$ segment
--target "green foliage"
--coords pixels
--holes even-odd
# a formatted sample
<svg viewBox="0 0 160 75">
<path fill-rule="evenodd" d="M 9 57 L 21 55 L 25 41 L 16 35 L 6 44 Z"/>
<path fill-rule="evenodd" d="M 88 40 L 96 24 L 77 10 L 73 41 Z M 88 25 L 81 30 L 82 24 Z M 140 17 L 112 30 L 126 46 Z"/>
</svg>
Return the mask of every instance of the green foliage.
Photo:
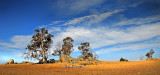
<svg viewBox="0 0 160 75">
<path fill-rule="evenodd" d="M 121 58 L 120 57 L 120 61 L 129 61 L 127 59 Z"/>
<path fill-rule="evenodd" d="M 75 41 L 70 37 L 67 37 L 63 39 L 63 41 L 62 50 L 63 54 L 68 55 L 72 54 L 71 53 L 74 49 L 73 48 L 73 44 L 71 44 Z"/>
<path fill-rule="evenodd" d="M 80 44 L 82 45 L 77 48 L 82 51 L 83 58 L 86 59 L 88 57 L 93 57 L 93 53 L 92 55 L 91 51 L 89 42 L 85 42 Z"/>
<path fill-rule="evenodd" d="M 154 54 L 154 50 L 152 49 L 148 52 L 147 52 L 145 56 L 148 58 L 146 59 L 152 59 L 152 55 Z"/>
<path fill-rule="evenodd" d="M 63 43 L 59 42 L 58 42 L 56 46 L 56 50 L 53 51 L 55 52 L 51 55 L 62 55 L 60 54 L 68 55 L 68 57 L 71 53 L 71 51 L 72 53 L 74 49 L 73 48 L 73 44 L 71 44 L 75 41 L 70 37 L 67 37 L 63 39 Z"/>
<path fill-rule="evenodd" d="M 43 28 L 40 30 L 36 29 L 34 35 L 32 36 L 32 40 L 29 42 L 32 43 L 28 45 L 26 49 L 30 50 L 26 52 L 25 51 L 23 56 L 27 59 L 32 58 L 30 59 L 35 58 L 39 60 L 40 60 L 40 56 L 41 57 L 43 58 L 43 62 L 45 62 L 47 60 L 47 56 L 49 52 L 49 49 L 51 45 L 52 41 L 51 39 L 54 35 L 48 33 L 48 32 L 49 31 L 44 28 Z"/>
<path fill-rule="evenodd" d="M 82 51 L 82 56 L 84 59 L 88 59 L 90 57 L 96 60 L 97 58 L 98 60 L 98 55 L 95 54 L 97 53 L 92 52 L 90 46 L 89 42 L 83 42 L 85 43 L 81 43 L 81 45 L 77 48 Z"/>
</svg>

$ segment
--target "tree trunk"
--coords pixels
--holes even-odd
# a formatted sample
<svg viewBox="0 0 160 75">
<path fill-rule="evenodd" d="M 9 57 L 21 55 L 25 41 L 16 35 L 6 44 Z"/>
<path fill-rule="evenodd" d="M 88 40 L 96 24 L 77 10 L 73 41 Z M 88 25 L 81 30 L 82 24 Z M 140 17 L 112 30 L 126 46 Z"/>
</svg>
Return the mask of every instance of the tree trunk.
<svg viewBox="0 0 160 75">
<path fill-rule="evenodd" d="M 45 52 L 43 48 L 43 62 L 46 62 L 45 53 Z"/>
<path fill-rule="evenodd" d="M 43 51 L 43 63 L 45 63 L 46 62 L 45 53 L 43 45 L 44 45 L 43 42 L 43 34 L 41 34 L 41 47 Z"/>
<path fill-rule="evenodd" d="M 84 60 L 86 57 L 86 53 L 84 51 Z"/>
</svg>

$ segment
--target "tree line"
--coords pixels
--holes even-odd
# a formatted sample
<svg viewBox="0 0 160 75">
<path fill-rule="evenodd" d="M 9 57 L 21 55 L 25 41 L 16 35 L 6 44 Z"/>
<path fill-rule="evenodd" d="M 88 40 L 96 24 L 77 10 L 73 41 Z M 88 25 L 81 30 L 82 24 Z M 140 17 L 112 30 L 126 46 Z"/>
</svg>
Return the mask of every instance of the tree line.
<svg viewBox="0 0 160 75">
<path fill-rule="evenodd" d="M 52 38 L 53 37 L 55 36 L 53 35 L 48 33 L 48 32 L 49 31 L 44 28 L 40 29 L 36 29 L 34 32 L 33 36 L 32 37 L 32 41 L 31 39 L 30 44 L 26 45 L 28 46 L 25 48 L 29 50 L 23 53 L 23 57 L 26 59 L 30 59 L 34 58 L 45 63 L 47 62 L 48 56 L 50 53 L 50 52 L 51 44 L 53 43 Z M 73 43 L 74 41 L 71 37 L 68 37 L 64 38 L 62 42 L 57 42 L 56 47 L 55 45 L 55 49 L 53 53 L 51 53 L 54 56 L 60 56 L 62 54 L 69 56 L 70 56 L 70 54 L 74 51 L 73 47 Z M 97 59 L 98 57 L 99 56 L 95 54 L 97 53 L 92 52 L 91 48 L 90 47 L 90 43 L 88 42 L 83 42 L 85 43 L 81 43 L 79 47 L 78 45 L 78 50 L 82 51 L 81 52 L 81 57 L 83 57 L 83 59 L 87 59 L 89 57 L 93 57 L 91 58 Z M 154 50 L 152 49 L 148 52 L 147 52 L 145 56 L 148 58 L 146 59 L 152 59 L 152 55 L 154 54 Z M 121 58 L 120 61 L 128 61 L 127 59 Z M 140 57 L 140 61 L 142 58 L 143 57 Z"/>
<path fill-rule="evenodd" d="M 30 59 L 34 58 L 40 61 L 42 58 L 42 62 L 45 63 L 47 62 L 48 56 L 50 52 L 50 50 L 52 42 L 53 44 L 52 37 L 54 37 L 54 35 L 48 33 L 48 32 L 49 31 L 44 28 L 43 28 L 39 30 L 37 29 L 35 30 L 33 35 L 32 37 L 32 41 L 31 39 L 30 44 L 26 45 L 28 46 L 25 48 L 29 50 L 23 53 L 23 57 L 26 59 Z M 57 43 L 55 47 L 56 47 L 53 53 L 51 54 L 55 56 L 60 56 L 62 54 L 70 56 L 70 54 L 74 51 L 73 47 L 73 43 L 74 41 L 71 37 L 67 37 L 63 39 L 63 43 L 59 42 Z M 97 56 L 97 55 L 93 53 L 95 52 L 92 52 L 90 46 L 89 42 L 84 42 L 83 44 L 82 42 L 78 48 L 81 51 L 82 55 L 82 56 L 85 60 L 88 57 L 93 57 L 94 54 L 95 56 L 94 58 L 98 57 Z"/>
</svg>

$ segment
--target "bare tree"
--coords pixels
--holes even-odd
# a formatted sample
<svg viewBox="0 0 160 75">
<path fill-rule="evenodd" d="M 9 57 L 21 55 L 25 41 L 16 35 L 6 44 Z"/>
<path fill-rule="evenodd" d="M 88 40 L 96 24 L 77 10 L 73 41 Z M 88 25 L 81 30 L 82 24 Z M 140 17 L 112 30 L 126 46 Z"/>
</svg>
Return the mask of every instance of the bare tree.
<svg viewBox="0 0 160 75">
<path fill-rule="evenodd" d="M 140 56 L 140 60 L 143 61 L 144 60 L 144 56 Z"/>
<path fill-rule="evenodd" d="M 62 53 L 62 44 L 64 43 L 60 42 L 57 42 L 57 44 L 55 46 L 54 54 L 53 52 L 52 55 L 57 56 L 57 55 L 61 55 Z"/>
<path fill-rule="evenodd" d="M 94 52 L 93 57 L 95 60 L 98 60 L 99 56 Z"/>
<path fill-rule="evenodd" d="M 64 54 L 69 56 L 74 49 L 73 48 L 73 44 L 71 44 L 75 41 L 70 37 L 67 37 L 63 39 L 62 52 Z"/>
<path fill-rule="evenodd" d="M 47 62 L 46 59 L 47 61 L 47 56 L 49 53 L 49 49 L 51 45 L 52 42 L 51 37 L 55 36 L 50 34 L 47 32 L 49 31 L 44 28 L 43 28 L 40 30 L 36 29 L 34 35 L 32 36 L 32 40 L 30 42 L 32 43 L 28 45 L 26 49 L 30 49 L 28 50 L 30 51 L 24 52 L 24 57 L 29 59 L 29 58 L 33 59 L 31 58 L 35 58 L 39 60 L 40 60 L 40 57 L 44 58 L 43 59 L 42 63 L 43 62 Z"/>
<path fill-rule="evenodd" d="M 154 50 L 152 48 L 149 52 L 151 60 L 152 58 L 153 53 L 154 55 Z"/>
<path fill-rule="evenodd" d="M 154 50 L 152 48 L 150 51 L 146 53 L 147 60 L 148 59 L 152 59 L 152 55 L 154 54 Z"/>
</svg>

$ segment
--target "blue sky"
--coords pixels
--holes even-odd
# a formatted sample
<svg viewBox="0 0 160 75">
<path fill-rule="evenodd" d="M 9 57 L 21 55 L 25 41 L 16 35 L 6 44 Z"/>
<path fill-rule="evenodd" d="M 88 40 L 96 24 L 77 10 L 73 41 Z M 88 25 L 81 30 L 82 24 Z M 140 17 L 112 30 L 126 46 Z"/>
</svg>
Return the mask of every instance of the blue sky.
<svg viewBox="0 0 160 75">
<path fill-rule="evenodd" d="M 26 61 L 22 56 L 22 51 L 27 51 L 25 48 L 31 39 L 31 37 L 34 33 L 34 30 L 44 27 L 49 30 L 50 33 L 55 35 L 53 38 L 54 43 L 52 45 L 51 51 L 52 53 L 57 42 L 61 42 L 63 38 L 68 36 L 74 38 L 74 47 L 75 51 L 70 55 L 76 58 L 76 57 L 80 56 L 80 52 L 77 47 L 83 42 L 90 42 L 92 50 L 96 52 L 99 56 L 99 60 L 112 61 L 118 61 L 122 57 L 127 59 L 130 61 L 139 61 L 140 56 L 144 56 L 151 49 L 155 50 L 153 57 L 160 58 L 160 1 L 158 0 L 100 0 L 0 0 L 0 59 L 0 63 L 6 62 L 10 59 L 15 59 L 16 62 Z M 58 57 L 50 56 L 52 58 L 58 59 Z M 37 60 L 30 60 L 33 61 Z"/>
</svg>

